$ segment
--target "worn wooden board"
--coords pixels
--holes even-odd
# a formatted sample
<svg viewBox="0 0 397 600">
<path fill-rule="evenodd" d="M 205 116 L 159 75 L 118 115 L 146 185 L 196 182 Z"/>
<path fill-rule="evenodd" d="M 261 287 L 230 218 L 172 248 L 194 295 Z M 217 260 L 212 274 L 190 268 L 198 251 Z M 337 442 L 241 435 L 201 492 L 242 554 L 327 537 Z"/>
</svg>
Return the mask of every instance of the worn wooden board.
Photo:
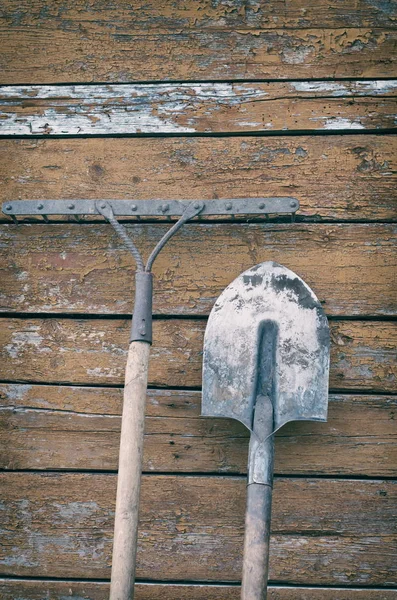
<svg viewBox="0 0 397 600">
<path fill-rule="evenodd" d="M 184 3 L 162 2 L 158 8 L 155 2 L 148 4 L 123 2 L 111 6 L 103 0 L 94 4 L 68 1 L 59 6 L 47 0 L 33 4 L 28 1 L 7 0 L 3 8 L 0 44 L 1 50 L 0 63 L 3 83 L 29 83 L 178 80 L 268 79 L 336 77 L 389 77 L 395 75 L 395 7 L 387 2 L 360 2 L 360 9 L 350 0 L 346 6 L 329 7 L 323 0 L 315 6 L 315 0 L 311 0 L 308 10 L 303 2 L 269 4 L 256 2 L 232 4 L 223 2 L 214 4 L 208 0 L 186 10 Z"/>
<path fill-rule="evenodd" d="M 0 381 L 90 384 L 123 384 L 130 325 L 129 319 L 99 319 L 41 318 L 30 319 L 10 318 L 3 320 L 0 332 L 1 361 L 0 368 Z M 395 391 L 395 336 L 397 329 L 394 322 L 381 322 L 342 321 L 331 322 L 331 335 L 332 341 L 330 383 L 331 388 L 341 390 Z M 154 321 L 154 335 L 149 372 L 149 384 L 153 386 L 195 387 L 201 385 L 201 372 L 203 337 L 205 326 L 205 320 L 168 319 Z"/>
<path fill-rule="evenodd" d="M 221 292 L 231 281 L 250 266 L 269 259 L 284 264 L 300 275 L 315 292 L 329 316 L 391 316 L 397 314 L 395 272 L 396 225 L 382 224 L 276 224 L 240 224 L 187 224 L 161 253 L 154 266 L 155 281 L 154 312 L 158 314 L 207 315 Z M 0 254 L 0 275 L 2 283 L 0 294 L 0 310 L 6 312 L 49 313 L 130 314 L 133 306 L 135 264 L 124 243 L 109 225 L 101 223 L 93 225 L 3 225 L 1 229 Z M 170 225 L 147 224 L 127 227 L 129 232 L 146 257 Z"/>
<path fill-rule="evenodd" d="M 319 585 L 358 585 L 387 586 L 396 584 L 394 537 L 395 533 L 395 484 L 387 481 L 299 479 L 278 479 L 275 484 L 272 527 L 270 580 L 288 583 Z M 109 577 L 116 477 L 114 475 L 9 473 L 2 475 L 3 523 L 3 546 L 0 563 L 4 575 L 36 576 L 100 578 Z M 142 488 L 137 577 L 145 579 L 183 581 L 235 581 L 240 579 L 246 482 L 244 478 L 216 477 L 144 476 Z"/>
<path fill-rule="evenodd" d="M 120 0 L 117 5 L 109 4 L 102 0 L 89 5 L 79 0 L 75 2 L 67 0 L 60 7 L 47 0 L 42 0 L 37 4 L 30 4 L 25 0 L 18 3 L 14 0 L 8 0 L 5 4 L 4 18 L 10 27 L 23 26 L 34 26 L 49 29 L 56 27 L 61 30 L 79 30 L 84 34 L 84 27 L 91 24 L 99 28 L 112 27 L 115 31 L 125 24 L 131 32 L 143 34 L 146 30 L 162 32 L 188 30 L 216 30 L 272 28 L 277 29 L 281 27 L 302 29 L 312 26 L 324 28 L 347 27 L 391 27 L 395 25 L 396 17 L 394 2 L 379 3 L 375 0 L 347 0 L 334 5 L 327 0 L 294 0 L 286 3 L 281 0 L 274 0 L 271 6 L 262 0 L 255 0 L 215 3 L 208 0 L 193 2 L 162 0 L 132 1 Z"/>
<path fill-rule="evenodd" d="M 298 216 L 303 217 L 345 220 L 396 220 L 396 136 L 353 135 L 349 136 L 330 136 L 325 139 L 321 136 L 215 138 L 132 139 L 2 140 L 0 146 L 0 179 L 1 199 L 121 198 L 145 199 L 156 198 L 186 198 L 199 199 L 296 195 L 301 204 Z"/>
<path fill-rule="evenodd" d="M 0 590 L 3 600 L 33 600 L 43 600 L 43 596 L 55 600 L 66 600 L 66 598 L 84 600 L 108 600 L 109 590 L 109 584 L 105 582 L 96 582 L 32 580 L 24 579 L 20 580 L 0 579 Z M 135 587 L 135 594 L 136 600 L 240 600 L 240 587 L 236 585 L 174 584 L 155 584 L 138 582 Z M 302 587 L 294 588 L 283 586 L 277 587 L 270 585 L 268 589 L 269 600 L 396 600 L 397 590 L 367 589 L 313 588 Z"/>
<path fill-rule="evenodd" d="M 41 386 L 15 384 L 2 385 L 0 391 L 0 469 L 58 469 L 117 470 L 122 389 Z M 275 471 L 279 474 L 294 474 L 392 477 L 397 475 L 397 436 L 394 424 L 397 402 L 394 396 L 383 396 L 330 395 L 328 423 L 294 423 L 285 427 L 277 434 Z M 246 473 L 248 442 L 248 433 L 242 424 L 232 420 L 199 418 L 201 394 L 195 391 L 148 390 L 144 451 L 144 471 L 171 472 Z"/>
<path fill-rule="evenodd" d="M 0 88 L 0 135 L 63 135 L 166 134 L 256 132 L 284 130 L 294 131 L 299 130 L 330 131 L 370 129 L 380 130 L 393 128 L 397 125 L 396 108 L 397 80 L 373 81 L 270 82 L 264 83 L 222 83 L 119 85 L 4 86 Z"/>
</svg>

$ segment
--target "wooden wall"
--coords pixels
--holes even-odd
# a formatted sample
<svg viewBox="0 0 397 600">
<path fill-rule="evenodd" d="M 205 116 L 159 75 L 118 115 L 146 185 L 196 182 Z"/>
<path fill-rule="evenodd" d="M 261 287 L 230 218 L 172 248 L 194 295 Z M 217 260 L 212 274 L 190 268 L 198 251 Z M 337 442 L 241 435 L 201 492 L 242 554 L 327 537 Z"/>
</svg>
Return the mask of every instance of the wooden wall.
<svg viewBox="0 0 397 600">
<path fill-rule="evenodd" d="M 396 4 L 388 0 L 278 0 L 160 1 L 4 0 L 1 13 L 0 174 L 2 199 L 123 198 L 217 198 L 276 195 L 296 195 L 302 204 L 294 224 L 287 219 L 204 221 L 187 224 L 156 262 L 154 343 L 150 368 L 138 562 L 137 600 L 236 600 L 239 596 L 248 433 L 236 421 L 200 419 L 200 378 L 203 334 L 207 316 L 219 292 L 241 271 L 263 260 L 277 260 L 297 272 L 317 292 L 330 320 L 332 343 L 329 422 L 288 424 L 277 436 L 275 491 L 271 543 L 270 600 L 389 600 L 397 598 L 396 547 L 396 430 L 395 303 L 396 139 Z M 3 216 L 1 224 L 1 361 L 0 366 L 1 432 L 1 597 L 7 600 L 76 599 L 104 600 L 108 595 L 123 376 L 133 295 L 133 261 L 109 225 L 93 220 L 79 224 L 56 218 L 47 225 L 34 220 L 16 226 Z M 161 222 L 126 225 L 146 255 L 169 225 Z"/>
</svg>

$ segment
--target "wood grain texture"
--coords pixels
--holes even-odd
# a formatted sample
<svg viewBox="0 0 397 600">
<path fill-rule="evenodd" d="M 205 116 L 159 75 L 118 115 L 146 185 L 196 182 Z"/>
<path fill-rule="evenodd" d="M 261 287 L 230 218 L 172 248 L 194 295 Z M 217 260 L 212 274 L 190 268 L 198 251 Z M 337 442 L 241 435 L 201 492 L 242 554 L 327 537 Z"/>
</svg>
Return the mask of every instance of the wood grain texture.
<svg viewBox="0 0 397 600">
<path fill-rule="evenodd" d="M 347 27 L 394 27 L 396 20 L 395 7 L 392 2 L 380 3 L 375 0 L 346 0 L 333 6 L 328 0 L 294 0 L 286 3 L 281 0 L 274 0 L 271 6 L 261 0 L 255 0 L 215 3 L 208 0 L 193 2 L 162 0 L 132 1 L 120 0 L 117 5 L 109 4 L 101 0 L 89 5 L 79 0 L 75 2 L 67 0 L 60 7 L 46 0 L 34 2 L 7 0 L 4 13 L 5 22 L 11 27 L 22 26 L 32 26 L 47 30 L 54 26 L 59 29 L 78 30 L 90 25 L 117 30 L 124 25 L 131 31 L 143 35 L 146 30 L 164 32 L 187 30 L 223 30 L 228 31 L 232 28 L 243 29 L 273 28 L 277 29 L 281 27 L 302 29 L 313 26 L 324 28 Z"/>
<path fill-rule="evenodd" d="M 316 293 L 327 314 L 333 316 L 391 316 L 397 314 L 395 264 L 396 225 L 382 224 L 323 224 L 196 224 L 185 226 L 162 252 L 154 265 L 154 314 L 189 315 L 207 315 L 223 289 L 242 272 L 253 265 L 270 259 L 287 266 L 301 276 Z M 130 314 L 133 305 L 135 264 L 123 242 L 108 224 L 91 225 L 3 225 L 0 244 L 0 275 L 2 283 L 0 294 L 0 310 L 5 312 L 54 313 Z M 146 257 L 170 225 L 147 224 L 127 226 L 131 236 Z"/>
<path fill-rule="evenodd" d="M 130 324 L 129 320 L 77 319 L 29 319 L 12 318 L 3 320 L 0 332 L 1 361 L 0 368 L 0 379 L 4 381 L 27 382 L 91 384 L 119 384 L 123 383 Z M 394 322 L 377 322 L 337 321 L 331 323 L 331 337 L 332 341 L 330 383 L 331 389 L 348 390 L 395 391 L 395 337 L 397 330 Z M 201 385 L 201 369 L 203 340 L 205 321 L 183 319 L 154 320 L 153 342 L 149 372 L 149 385 L 154 386 L 196 387 Z"/>
<path fill-rule="evenodd" d="M 389 77 L 395 75 L 395 7 L 387 2 L 360 2 L 357 10 L 357 4 L 349 0 L 346 6 L 330 8 L 324 0 L 317 4 L 312 0 L 308 8 L 301 2 L 268 4 L 255 2 L 232 4 L 228 2 L 214 3 L 206 1 L 184 11 L 184 3 L 162 2 L 158 8 L 154 1 L 142 10 L 142 3 L 122 2 L 112 6 L 103 0 L 94 4 L 68 1 L 59 6 L 47 0 L 35 2 L 8 0 L 3 7 L 0 45 L 2 49 L 0 60 L 4 83 L 104 82 L 117 81 L 260 79 L 355 77 Z"/>
<path fill-rule="evenodd" d="M 3 86 L 0 90 L 0 135 L 89 135 L 191 133 L 218 133 L 309 130 L 324 131 L 371 129 L 381 130 L 396 127 L 396 108 L 397 80 L 356 82 L 342 81 L 305 82 L 229 83 L 118 85 Z"/>
<path fill-rule="evenodd" d="M 109 584 L 104 582 L 54 581 L 40 580 L 42 581 L 0 579 L 0 590 L 3 600 L 33 600 L 43 600 L 43 596 L 55 600 L 66 600 L 66 598 L 84 600 L 108 600 Z M 173 584 L 163 584 L 137 583 L 135 587 L 136 600 L 240 600 L 240 587 L 235 585 Z M 269 600 L 396 600 L 397 590 L 368 589 L 306 588 L 275 587 L 270 585 L 268 589 Z"/>
<path fill-rule="evenodd" d="M 138 525 L 138 517 L 142 469 L 143 465 L 143 450 L 146 396 L 150 347 L 148 342 L 132 341 L 129 346 L 126 369 L 120 437 L 115 515 L 112 557 L 110 600 L 127 600 L 133 596 L 135 579 Z"/>
<path fill-rule="evenodd" d="M 17 384 L 0 386 L 0 469 L 58 469 L 113 470 L 117 469 L 122 393 L 121 389 L 41 386 Z M 397 401 L 394 396 L 372 396 L 330 395 L 328 423 L 294 423 L 284 427 L 276 437 L 276 461 L 275 470 L 277 474 L 294 474 L 390 477 L 397 476 L 397 441 L 394 423 Z M 243 425 L 234 420 L 200 418 L 201 392 L 168 390 L 149 390 L 147 395 L 143 471 L 161 472 L 246 473 L 248 445 L 248 433 Z"/>
<path fill-rule="evenodd" d="M 390 586 L 396 583 L 394 538 L 395 532 L 395 485 L 391 482 L 381 481 L 294 479 L 277 479 L 275 485 L 273 512 L 270 569 L 270 580 L 294 584 L 366 586 Z M 0 562 L 3 575 L 108 578 L 110 561 L 116 476 L 112 475 L 76 474 L 42 474 L 11 473 L 2 475 L 3 525 L 3 547 Z M 244 478 L 211 477 L 144 476 L 142 486 L 137 578 L 143 579 L 197 581 L 239 581 L 241 569 L 242 540 L 246 484 Z"/>
<path fill-rule="evenodd" d="M 298 214 L 303 217 L 343 220 L 381 220 L 396 219 L 396 160 L 397 136 L 346 136 L 310 136 L 266 138 L 251 137 L 231 138 L 128 139 L 2 140 L 0 147 L 0 167 L 1 199 L 6 200 L 18 199 L 107 198 L 133 199 L 164 198 L 186 198 L 199 199 L 296 195 L 301 204 Z"/>
</svg>

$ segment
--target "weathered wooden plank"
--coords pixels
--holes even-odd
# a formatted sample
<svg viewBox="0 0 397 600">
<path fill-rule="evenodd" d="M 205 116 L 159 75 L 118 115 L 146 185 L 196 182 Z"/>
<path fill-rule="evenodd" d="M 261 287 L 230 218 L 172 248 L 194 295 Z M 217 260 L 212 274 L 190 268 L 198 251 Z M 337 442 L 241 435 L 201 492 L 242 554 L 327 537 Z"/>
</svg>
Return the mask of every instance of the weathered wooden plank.
<svg viewBox="0 0 397 600">
<path fill-rule="evenodd" d="M 77 319 L 25 319 L 13 318 L 3 320 L 0 332 L 1 361 L 0 368 L 0 380 L 6 381 L 89 384 L 123 384 L 130 325 L 129 320 Z M 393 322 L 373 322 L 337 321 L 331 323 L 332 342 L 330 384 L 331 388 L 380 391 L 395 391 L 395 337 L 397 328 Z M 205 322 L 200 320 L 169 320 L 154 320 L 154 335 L 149 372 L 149 383 L 153 386 L 164 386 L 193 387 L 201 385 L 202 346 Z"/>
<path fill-rule="evenodd" d="M 0 469 L 58 469 L 117 470 L 122 389 L 37 386 L 33 385 L 3 384 L 0 388 Z M 397 400 L 394 396 L 366 396 L 330 395 L 328 424 L 310 423 L 296 423 L 288 425 L 276 437 L 276 473 L 281 474 L 380 476 L 394 477 L 397 473 L 397 440 L 394 422 Z M 233 420 L 199 418 L 201 393 L 194 391 L 148 390 L 144 453 L 144 471 L 177 472 L 246 473 L 248 434 L 243 425 Z"/>
<path fill-rule="evenodd" d="M 324 585 L 394 585 L 396 578 L 393 542 L 395 526 L 395 484 L 385 481 L 299 479 L 278 479 L 275 484 L 272 528 L 270 578 L 275 582 Z M 36 576 L 100 578 L 109 577 L 116 475 L 8 473 L 2 475 L 3 539 L 0 562 L 4 575 Z M 245 495 L 246 484 L 244 478 L 147 476 L 143 480 L 141 505 L 137 576 L 144 579 L 196 581 L 238 581 L 240 576 Z"/>
<path fill-rule="evenodd" d="M 265 195 L 289 195 L 298 197 L 301 204 L 299 216 L 343 220 L 379 220 L 396 219 L 396 136 L 328 136 L 325 144 L 322 136 L 276 137 L 257 138 L 253 137 L 232 138 L 128 139 L 2 140 L 0 146 L 0 185 L 2 199 L 119 198 L 145 199 L 150 198 L 202 198 L 259 197 Z"/>
<path fill-rule="evenodd" d="M 93 582 L 33 580 L 26 579 L 20 580 L 0 579 L 0 589 L 3 600 L 43 600 L 44 596 L 53 600 L 65 600 L 65 598 L 84 598 L 84 600 L 108 600 L 109 592 L 109 584 L 105 582 Z M 235 585 L 174 584 L 136 583 L 135 588 L 136 600 L 238 600 L 240 596 L 240 587 Z M 269 585 L 268 590 L 269 600 L 395 600 L 397 592 L 393 590 L 371 589 L 312 588 L 304 587 L 295 588 L 283 586 L 277 587 Z"/>
<path fill-rule="evenodd" d="M 397 313 L 395 276 L 395 225 L 379 224 L 330 224 L 241 224 L 200 224 L 186 225 L 163 251 L 154 266 L 155 279 L 154 312 L 160 314 L 207 315 L 221 292 L 235 277 L 254 264 L 271 259 L 286 265 L 300 275 L 315 291 L 329 316 L 367 315 L 389 316 Z M 132 306 L 135 264 L 124 244 L 108 224 L 73 225 L 11 225 L 2 227 L 0 246 L 0 273 L 2 284 L 0 294 L 0 311 L 57 313 L 130 314 Z M 147 224 L 127 227 L 146 257 L 170 225 Z"/>
<path fill-rule="evenodd" d="M 119 384 L 123 383 L 130 324 L 129 320 L 39 319 L 15 319 L 4 320 L 0 334 L 2 363 L 0 367 L 0 379 L 7 380 L 38 382 L 103 383 Z M 331 361 L 331 387 L 342 389 L 393 391 L 395 386 L 394 361 L 396 327 L 393 322 L 367 322 L 341 321 L 331 323 L 332 348 Z M 154 321 L 154 343 L 152 349 L 149 382 L 154 386 L 183 386 L 192 387 L 201 385 L 201 360 L 203 337 L 205 325 L 203 321 L 178 320 Z"/>
<path fill-rule="evenodd" d="M 346 7 L 329 7 L 324 0 L 315 6 L 315 0 L 311 1 L 308 8 L 301 1 L 272 4 L 255 2 L 238 4 L 205 2 L 186 9 L 185 3 L 162 2 L 158 9 L 153 2 L 142 10 L 142 3 L 119 3 L 110 6 L 105 0 L 94 4 L 67 1 L 58 7 L 48 0 L 36 2 L 8 0 L 3 8 L 0 46 L 2 50 L 0 61 L 3 83 L 51 83 L 58 82 L 179 80 L 307 78 L 332 77 L 379 77 L 395 75 L 395 8 L 386 2 L 381 5 L 373 0 L 356 4 L 350 0 Z"/>
<path fill-rule="evenodd" d="M 313 26 L 321 28 L 349 27 L 394 27 L 396 18 L 396 10 L 393 2 L 380 3 L 375 0 L 344 0 L 341 4 L 333 5 L 327 0 L 294 0 L 286 3 L 281 0 L 274 0 L 271 6 L 261 0 L 254 0 L 216 3 L 206 0 L 197 3 L 193 2 L 162 0 L 141 2 L 120 0 L 115 6 L 100 0 L 89 6 L 80 0 L 74 2 L 68 0 L 60 7 L 47 0 L 31 4 L 26 1 L 8 0 L 5 4 L 4 18 L 9 27 L 35 27 L 43 29 L 79 30 L 84 34 L 84 28 L 91 24 L 99 28 L 110 27 L 115 31 L 128 26 L 129 31 L 143 34 L 147 31 L 167 32 L 185 30 L 216 30 L 272 28 L 305 28 Z"/>
<path fill-rule="evenodd" d="M 396 104 L 397 80 L 355 82 L 344 81 L 326 82 L 210 83 L 186 84 L 117 85 L 3 86 L 0 90 L 0 135 L 70 135 L 158 133 L 218 133 L 308 130 L 323 131 L 353 129 L 388 129 L 396 126 Z"/>
<path fill-rule="evenodd" d="M 156 33 L 146 36 L 125 30 L 120 32 L 88 31 L 93 28 L 88 24 L 83 31 L 41 30 L 32 27 L 24 34 L 15 35 L 11 28 L 3 29 L 0 60 L 3 84 L 75 82 L 118 82 L 166 80 L 177 81 L 249 79 L 377 78 L 396 77 L 396 30 L 364 28 L 323 30 L 319 29 L 289 30 L 211 31 Z"/>
</svg>

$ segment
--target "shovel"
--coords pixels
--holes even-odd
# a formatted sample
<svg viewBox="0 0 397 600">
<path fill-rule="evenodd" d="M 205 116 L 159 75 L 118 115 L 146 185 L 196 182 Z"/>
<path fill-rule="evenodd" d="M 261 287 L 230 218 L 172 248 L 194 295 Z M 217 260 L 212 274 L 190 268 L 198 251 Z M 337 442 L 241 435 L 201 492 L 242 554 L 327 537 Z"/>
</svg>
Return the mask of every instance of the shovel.
<svg viewBox="0 0 397 600">
<path fill-rule="evenodd" d="M 265 600 L 267 587 L 274 453 L 274 433 L 288 422 L 300 420 L 326 421 L 328 401 L 329 354 L 330 343 L 327 319 L 317 298 L 305 282 L 290 270 L 274 262 L 265 262 L 245 271 L 226 288 L 217 300 L 210 314 L 204 340 L 202 416 L 234 418 L 243 423 L 250 431 L 246 512 L 241 600 Z"/>
</svg>

